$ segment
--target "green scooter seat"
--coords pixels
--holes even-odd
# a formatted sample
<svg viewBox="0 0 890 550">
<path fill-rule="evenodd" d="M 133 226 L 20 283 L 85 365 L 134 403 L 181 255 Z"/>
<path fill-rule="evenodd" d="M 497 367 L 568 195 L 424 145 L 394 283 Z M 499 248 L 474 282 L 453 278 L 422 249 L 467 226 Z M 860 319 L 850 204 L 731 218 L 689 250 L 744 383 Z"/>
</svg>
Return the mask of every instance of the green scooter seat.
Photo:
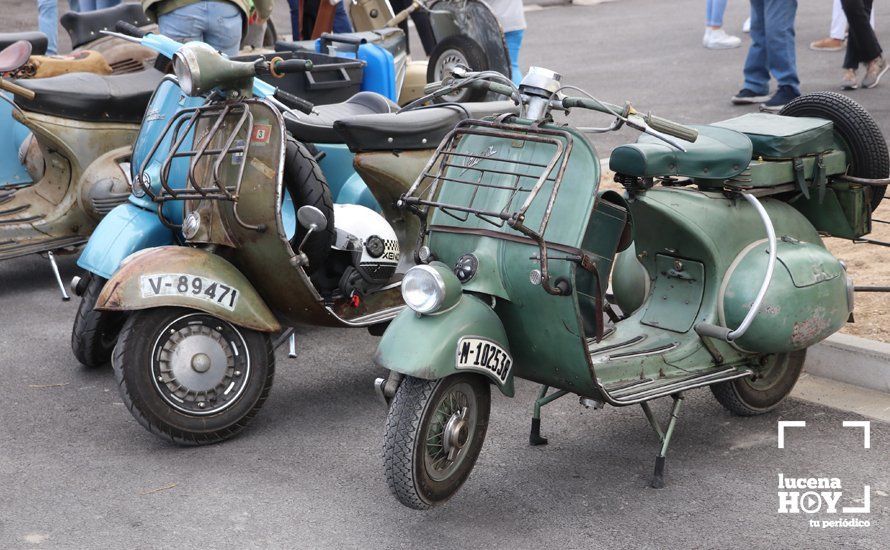
<svg viewBox="0 0 890 550">
<path fill-rule="evenodd" d="M 751 113 L 742 116 L 712 124 L 714 126 L 730 129 L 746 134 L 752 140 L 754 157 L 768 159 L 789 159 L 819 154 L 834 148 L 833 122 L 819 118 L 783 116 L 765 113 Z"/>
<path fill-rule="evenodd" d="M 638 177 L 655 177 L 678 176 L 703 179 L 728 179 L 739 175 L 746 169 L 752 157 L 752 142 L 746 135 L 733 130 L 711 126 L 691 126 L 700 132 L 698 139 L 693 143 L 673 138 L 685 148 L 685 152 L 671 146 L 659 139 L 645 134 L 641 135 L 636 143 L 619 146 L 612 153 L 610 160 L 610 169 L 620 174 Z"/>
</svg>

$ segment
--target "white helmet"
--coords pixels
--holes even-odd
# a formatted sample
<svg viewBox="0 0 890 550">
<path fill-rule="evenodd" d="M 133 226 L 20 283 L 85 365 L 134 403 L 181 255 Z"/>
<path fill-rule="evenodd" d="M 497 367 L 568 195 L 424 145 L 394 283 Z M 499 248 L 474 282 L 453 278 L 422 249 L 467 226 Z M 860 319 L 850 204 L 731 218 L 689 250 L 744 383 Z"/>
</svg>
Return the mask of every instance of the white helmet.
<svg viewBox="0 0 890 550">
<path fill-rule="evenodd" d="M 353 266 L 367 283 L 380 284 L 387 282 L 394 274 L 399 263 L 400 255 L 399 243 L 395 232 L 383 216 L 366 207 L 352 204 L 334 204 L 334 216 L 336 235 L 333 249 L 351 253 Z"/>
</svg>

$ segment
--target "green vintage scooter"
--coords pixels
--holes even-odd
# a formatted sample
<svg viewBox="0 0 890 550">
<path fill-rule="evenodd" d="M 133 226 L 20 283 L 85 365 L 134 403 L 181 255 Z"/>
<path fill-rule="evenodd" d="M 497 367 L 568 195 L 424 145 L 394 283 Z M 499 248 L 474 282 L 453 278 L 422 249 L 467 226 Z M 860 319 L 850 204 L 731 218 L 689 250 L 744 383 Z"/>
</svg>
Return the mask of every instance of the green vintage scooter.
<svg viewBox="0 0 890 550">
<path fill-rule="evenodd" d="M 398 205 L 422 222 L 417 265 L 405 274 L 401 292 L 408 307 L 386 329 L 374 360 L 392 373 L 375 387 L 390 404 L 384 435 L 385 473 L 391 491 L 402 504 L 419 510 L 444 502 L 458 490 L 474 466 L 488 428 L 491 386 L 512 397 L 516 376 L 543 384 L 534 407 L 530 443 L 547 443 L 540 435 L 540 407 L 564 395 L 575 394 L 588 407 L 640 405 L 661 441 L 652 486 L 662 486 L 665 457 L 686 391 L 709 385 L 720 404 L 737 415 L 757 415 L 773 409 L 788 395 L 798 378 L 808 348 L 843 327 L 853 309 L 852 285 L 843 265 L 826 250 L 819 232 L 853 238 L 870 231 L 871 201 L 887 182 L 888 156 L 885 142 L 870 115 L 849 98 L 827 92 L 805 96 L 788 105 L 781 116 L 752 114 L 711 125 L 687 127 L 592 98 L 564 96 L 559 74 L 533 67 L 518 90 L 480 80 L 463 71 L 451 86 L 474 85 L 510 96 L 523 104 L 523 116 L 460 123 L 442 142 L 422 174 Z M 625 125 L 646 133 L 637 143 L 615 148 L 609 164 L 627 193 L 599 192 L 600 162 L 583 132 L 608 131 Z M 611 116 L 614 122 L 606 128 L 584 130 L 553 122 L 554 114 L 585 108 Z M 663 431 L 647 402 L 665 396 L 674 400 L 667 426 Z M 614 296 L 607 295 L 610 272 Z"/>
</svg>

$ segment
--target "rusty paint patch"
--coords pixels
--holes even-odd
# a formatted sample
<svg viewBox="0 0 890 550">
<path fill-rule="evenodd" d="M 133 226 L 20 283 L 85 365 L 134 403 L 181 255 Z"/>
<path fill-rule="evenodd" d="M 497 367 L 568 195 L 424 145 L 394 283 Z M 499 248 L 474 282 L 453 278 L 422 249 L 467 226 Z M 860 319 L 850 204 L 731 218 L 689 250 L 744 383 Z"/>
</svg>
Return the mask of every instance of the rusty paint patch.
<svg viewBox="0 0 890 550">
<path fill-rule="evenodd" d="M 817 308 L 812 316 L 805 320 L 795 323 L 793 327 L 792 338 L 792 342 L 795 347 L 806 347 L 822 339 L 822 336 L 830 326 L 829 320 L 825 318 L 825 312 L 824 308 Z"/>
</svg>

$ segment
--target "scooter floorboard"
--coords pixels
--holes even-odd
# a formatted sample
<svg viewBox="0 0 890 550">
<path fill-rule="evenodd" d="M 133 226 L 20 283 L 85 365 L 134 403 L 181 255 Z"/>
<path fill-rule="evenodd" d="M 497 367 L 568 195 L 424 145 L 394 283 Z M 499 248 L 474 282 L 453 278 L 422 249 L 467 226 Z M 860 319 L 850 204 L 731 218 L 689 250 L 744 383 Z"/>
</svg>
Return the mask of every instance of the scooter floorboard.
<svg viewBox="0 0 890 550">
<path fill-rule="evenodd" d="M 82 236 L 73 236 L 40 240 L 30 240 L 24 243 L 20 243 L 15 241 L 0 241 L 0 260 L 4 260 L 28 255 L 38 253 L 50 251 L 82 245 L 87 242 L 87 238 Z"/>
</svg>

